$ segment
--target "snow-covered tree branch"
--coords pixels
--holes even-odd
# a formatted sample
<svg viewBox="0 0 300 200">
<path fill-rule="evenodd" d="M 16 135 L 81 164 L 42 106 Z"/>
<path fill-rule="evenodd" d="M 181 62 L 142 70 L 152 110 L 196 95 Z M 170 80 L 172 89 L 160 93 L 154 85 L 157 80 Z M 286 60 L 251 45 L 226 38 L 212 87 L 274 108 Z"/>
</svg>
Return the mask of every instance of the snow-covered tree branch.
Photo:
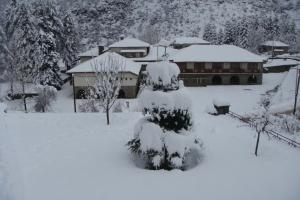
<svg viewBox="0 0 300 200">
<path fill-rule="evenodd" d="M 110 122 L 109 113 L 117 98 L 118 98 L 119 90 L 121 86 L 121 76 L 122 69 L 126 68 L 125 67 L 125 63 L 124 63 L 120 60 L 113 57 L 113 56 L 109 55 L 106 59 L 102 61 L 98 61 L 93 63 L 92 66 L 95 72 L 95 76 L 96 78 L 94 86 L 94 91 L 93 91 L 96 97 L 99 98 L 99 105 L 105 110 L 107 119 L 107 123 L 109 126 Z"/>
</svg>

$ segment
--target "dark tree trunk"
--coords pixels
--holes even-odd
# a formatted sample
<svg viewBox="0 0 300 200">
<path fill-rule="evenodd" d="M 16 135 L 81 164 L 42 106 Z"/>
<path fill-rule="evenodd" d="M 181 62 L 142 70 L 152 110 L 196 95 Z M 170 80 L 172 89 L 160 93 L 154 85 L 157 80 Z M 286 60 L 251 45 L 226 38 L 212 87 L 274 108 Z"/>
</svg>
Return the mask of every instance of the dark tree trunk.
<svg viewBox="0 0 300 200">
<path fill-rule="evenodd" d="M 258 133 L 256 145 L 255 152 L 256 157 L 258 154 L 258 148 L 260 137 L 260 133 Z"/>
<path fill-rule="evenodd" d="M 22 90 L 23 96 L 22 94 L 23 97 L 23 99 L 24 109 L 27 114 L 27 106 L 26 99 L 25 88 L 25 84 L 23 81 L 22 86 Z"/>
<path fill-rule="evenodd" d="M 108 126 L 110 124 L 109 113 L 109 107 L 107 105 L 106 109 L 106 113 L 107 123 Z"/>
</svg>

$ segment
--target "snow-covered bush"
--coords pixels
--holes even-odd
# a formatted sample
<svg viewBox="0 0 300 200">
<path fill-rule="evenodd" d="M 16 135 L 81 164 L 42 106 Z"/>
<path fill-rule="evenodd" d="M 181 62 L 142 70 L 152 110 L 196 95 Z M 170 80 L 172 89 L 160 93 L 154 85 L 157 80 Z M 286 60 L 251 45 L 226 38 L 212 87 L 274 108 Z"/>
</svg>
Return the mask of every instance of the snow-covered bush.
<svg viewBox="0 0 300 200">
<path fill-rule="evenodd" d="M 119 113 L 123 112 L 123 102 L 121 101 L 117 101 L 114 106 L 112 111 L 116 113 Z"/>
<path fill-rule="evenodd" d="M 295 116 L 293 115 L 281 114 L 279 115 L 274 116 L 270 119 L 272 119 L 272 128 L 277 129 L 279 128 L 287 133 L 294 135 L 300 135 L 300 120 Z"/>
<path fill-rule="evenodd" d="M 79 104 L 79 108 L 78 106 L 80 112 L 89 113 L 93 113 L 98 112 L 102 109 L 99 108 L 99 103 L 97 101 L 97 96 L 94 91 L 93 89 L 89 89 L 87 94 L 86 95 L 86 99 L 83 99 L 81 103 Z"/>
<path fill-rule="evenodd" d="M 43 85 L 38 85 L 36 88 L 38 95 L 35 99 L 35 107 L 34 105 L 35 111 L 40 112 L 45 112 L 50 108 L 52 101 L 54 101 L 56 98 L 57 91 L 55 87 L 51 86 Z"/>
<path fill-rule="evenodd" d="M 192 124 L 191 102 L 183 85 L 178 79 L 179 71 L 178 67 L 176 64 L 165 62 L 149 64 L 146 71 L 147 73 L 147 77 L 146 86 L 141 93 L 139 99 L 140 106 L 142 107 L 145 117 L 138 122 L 134 130 L 134 138 L 127 144 L 132 152 L 146 159 L 146 164 L 145 168 L 150 169 L 164 169 L 168 170 L 175 169 L 180 169 L 184 170 L 190 167 L 188 161 L 198 159 L 198 157 L 193 157 L 191 160 L 191 156 L 199 155 L 202 145 L 201 140 L 196 136 L 192 130 L 193 122 Z"/>
<path fill-rule="evenodd" d="M 98 104 L 95 99 L 88 99 L 90 98 L 83 100 L 83 102 L 79 104 L 79 108 L 78 106 L 80 112 L 88 113 L 92 113 L 99 112 L 99 109 Z"/>
<path fill-rule="evenodd" d="M 6 113 L 7 111 L 7 105 L 3 103 L 0 102 L 0 115 Z"/>
</svg>

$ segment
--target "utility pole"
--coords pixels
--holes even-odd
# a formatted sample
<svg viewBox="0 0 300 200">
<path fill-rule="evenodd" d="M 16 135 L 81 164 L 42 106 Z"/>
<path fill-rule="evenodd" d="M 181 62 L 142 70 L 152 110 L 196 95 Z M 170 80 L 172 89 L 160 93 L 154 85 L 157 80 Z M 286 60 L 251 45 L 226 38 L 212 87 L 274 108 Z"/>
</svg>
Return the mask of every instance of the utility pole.
<svg viewBox="0 0 300 200">
<path fill-rule="evenodd" d="M 296 114 L 297 104 L 298 95 L 299 91 L 300 75 L 300 66 L 299 66 L 297 67 L 296 68 L 296 85 L 295 96 L 294 107 L 293 112 L 294 116 Z"/>
<path fill-rule="evenodd" d="M 75 86 L 74 80 L 74 76 L 72 73 L 72 78 L 73 92 L 73 96 L 74 110 L 75 114 L 77 112 L 76 105 L 76 99 L 75 88 L 74 84 Z"/>
</svg>

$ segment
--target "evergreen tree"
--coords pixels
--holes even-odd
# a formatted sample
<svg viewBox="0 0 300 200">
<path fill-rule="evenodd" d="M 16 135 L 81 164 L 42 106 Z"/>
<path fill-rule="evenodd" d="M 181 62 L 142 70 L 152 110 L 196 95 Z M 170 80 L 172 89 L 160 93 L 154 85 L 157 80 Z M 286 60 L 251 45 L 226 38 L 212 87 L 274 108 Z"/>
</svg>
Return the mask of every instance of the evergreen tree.
<svg viewBox="0 0 300 200">
<path fill-rule="evenodd" d="M 220 28 L 218 33 L 217 36 L 217 44 L 219 45 L 224 44 L 224 36 L 225 38 L 224 33 L 222 28 Z"/>
<path fill-rule="evenodd" d="M 229 21 L 226 21 L 224 29 L 224 44 L 234 44 L 236 38 L 235 35 L 236 33 L 234 32 L 235 28 L 234 26 L 236 25 L 232 22 L 232 20 Z"/>
<path fill-rule="evenodd" d="M 79 44 L 77 32 L 73 18 L 71 13 L 68 11 L 64 17 L 63 20 L 64 32 L 63 37 L 64 35 L 65 40 L 63 43 L 63 49 L 62 54 L 65 64 L 68 70 L 74 66 L 77 59 L 78 49 L 78 42 Z"/>
<path fill-rule="evenodd" d="M 36 21 L 35 21 L 38 28 L 40 29 L 45 33 L 52 33 L 54 39 L 56 44 L 56 50 L 58 53 L 62 52 L 64 39 L 63 35 L 64 31 L 64 27 L 57 8 L 58 7 L 56 3 L 51 0 L 37 0 L 32 3 L 33 10 L 33 14 L 35 17 Z"/>
<path fill-rule="evenodd" d="M 248 23 L 249 25 L 247 17 L 242 17 L 244 18 L 240 19 L 236 25 L 237 25 L 237 29 L 238 37 L 236 38 L 235 45 L 240 46 L 238 47 L 246 48 L 246 50 L 249 46 L 248 41 Z"/>
<path fill-rule="evenodd" d="M 217 44 L 218 42 L 217 32 L 216 27 L 214 24 L 209 23 L 205 25 L 204 30 L 203 39 L 208 41 L 212 44 Z"/>
<path fill-rule="evenodd" d="M 56 51 L 56 45 L 53 33 L 46 33 L 42 30 L 40 30 L 37 40 L 36 47 L 36 57 L 35 62 L 36 60 L 37 71 L 36 82 L 42 85 L 46 85 L 55 87 L 58 90 L 60 90 L 62 86 L 63 82 L 60 76 L 59 71 L 60 70 L 58 64 L 59 59 L 59 55 Z"/>
<path fill-rule="evenodd" d="M 145 167 L 149 169 L 163 169 L 170 170 L 175 168 L 184 170 L 190 167 L 189 160 L 198 160 L 193 156 L 200 155 L 194 152 L 194 151 L 198 152 L 201 148 L 201 141 L 192 133 L 192 118 L 190 106 L 190 100 L 186 97 L 188 96 L 185 90 L 182 82 L 179 82 L 178 76 L 180 72 L 178 67 L 176 64 L 165 62 L 149 64 L 146 70 L 147 73 L 146 86 L 143 90 L 140 96 L 140 103 L 146 116 L 146 117 L 140 120 L 136 126 L 134 132 L 134 139 L 128 142 L 129 149 L 134 153 L 144 158 L 146 162 Z"/>
<path fill-rule="evenodd" d="M 57 6 L 53 1 L 49 0 L 46 1 L 38 0 L 32 3 L 33 8 L 33 14 L 36 20 L 35 22 L 38 31 L 38 35 L 36 45 L 35 59 L 37 68 L 37 73 L 36 80 L 39 84 L 52 86 L 59 90 L 61 89 L 63 82 L 60 76 L 60 69 L 58 63 L 59 59 L 64 48 L 64 30 L 62 22 L 58 15 Z"/>
<path fill-rule="evenodd" d="M 5 12 L 4 33 L 5 32 L 7 39 L 10 40 L 13 35 L 14 31 L 15 31 L 16 27 L 21 19 L 18 17 L 20 17 L 19 12 L 20 7 L 18 2 L 16 1 L 18 0 L 10 0 L 10 2 L 7 6 Z"/>
<path fill-rule="evenodd" d="M 25 90 L 26 83 L 33 80 L 35 70 L 34 65 L 35 67 L 35 45 L 37 37 L 37 33 L 33 18 L 31 12 L 30 6 L 25 3 L 20 3 L 18 6 L 18 11 L 16 15 L 19 20 L 15 27 L 14 32 L 11 38 L 12 47 L 13 51 L 13 59 L 11 65 L 16 70 L 14 70 L 16 78 L 20 83 L 22 87 L 23 99 L 24 107 L 26 113 L 27 111 L 27 107 L 26 103 Z"/>
</svg>

